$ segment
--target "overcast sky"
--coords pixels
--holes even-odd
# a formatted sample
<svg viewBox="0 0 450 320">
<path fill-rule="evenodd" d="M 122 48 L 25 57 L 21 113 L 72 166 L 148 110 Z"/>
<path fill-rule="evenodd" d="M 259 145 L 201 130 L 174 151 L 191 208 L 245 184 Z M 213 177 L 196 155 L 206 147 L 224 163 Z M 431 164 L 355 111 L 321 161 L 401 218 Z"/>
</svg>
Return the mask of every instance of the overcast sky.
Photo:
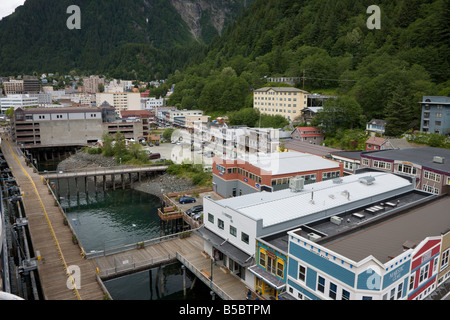
<svg viewBox="0 0 450 320">
<path fill-rule="evenodd" d="M 14 12 L 15 8 L 21 5 L 26 1 L 24 0 L 0 0 L 1 4 L 0 5 L 0 20 L 4 17 L 9 15 Z"/>
</svg>

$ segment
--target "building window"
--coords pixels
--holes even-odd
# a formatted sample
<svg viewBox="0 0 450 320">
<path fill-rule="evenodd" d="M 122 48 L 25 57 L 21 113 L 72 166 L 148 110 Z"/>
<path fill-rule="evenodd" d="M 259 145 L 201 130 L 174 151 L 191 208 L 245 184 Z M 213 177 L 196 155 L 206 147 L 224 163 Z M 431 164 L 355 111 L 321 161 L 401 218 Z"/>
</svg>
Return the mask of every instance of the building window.
<svg viewBox="0 0 450 320">
<path fill-rule="evenodd" d="M 439 174 L 437 174 L 433 172 L 428 171 L 424 171 L 424 178 L 438 182 L 442 181 L 441 180 L 441 175 Z"/>
<path fill-rule="evenodd" d="M 330 282 L 329 295 L 330 298 L 334 300 L 336 300 L 336 296 L 337 288 L 336 284 Z"/>
<path fill-rule="evenodd" d="M 237 235 L 237 229 L 233 226 L 230 225 L 230 234 L 234 236 L 235 238 Z"/>
<path fill-rule="evenodd" d="M 409 283 L 409 288 L 410 292 L 414 287 L 415 279 L 415 274 L 411 275 Z"/>
<path fill-rule="evenodd" d="M 387 162 L 380 161 L 374 160 L 373 165 L 373 167 L 382 169 L 391 170 L 391 163 Z"/>
<path fill-rule="evenodd" d="M 363 158 L 362 161 L 363 166 L 369 166 L 369 160 L 365 158 Z"/>
<path fill-rule="evenodd" d="M 241 239 L 244 243 L 249 244 L 249 235 L 243 232 L 241 232 Z"/>
<path fill-rule="evenodd" d="M 342 300 L 350 300 L 350 293 L 344 289 L 342 289 Z"/>
<path fill-rule="evenodd" d="M 223 230 L 224 228 L 224 221 L 220 219 L 218 219 L 218 225 L 219 229 Z"/>
<path fill-rule="evenodd" d="M 324 293 L 325 289 L 325 279 L 323 277 L 319 276 L 318 275 L 317 290 L 319 291 L 323 293 Z"/>
<path fill-rule="evenodd" d="M 399 164 L 397 170 L 399 172 L 408 174 L 412 175 L 416 175 L 417 171 L 418 170 L 414 167 L 409 165 Z"/>
<path fill-rule="evenodd" d="M 402 294 L 403 286 L 403 282 L 402 282 L 398 285 L 397 290 L 397 300 L 401 298 Z"/>
<path fill-rule="evenodd" d="M 441 270 L 445 269 L 448 265 L 449 261 L 449 257 L 450 249 L 447 249 L 447 250 L 443 252 L 442 257 Z"/>
<path fill-rule="evenodd" d="M 300 265 L 299 266 L 298 275 L 298 279 L 304 282 L 306 278 L 306 268 L 304 266 Z"/>
<path fill-rule="evenodd" d="M 210 223 L 214 223 L 214 215 L 213 215 L 210 213 L 208 213 L 208 220 Z"/>
<path fill-rule="evenodd" d="M 421 268 L 420 271 L 419 279 L 419 283 L 421 283 L 428 279 L 429 265 L 430 264 L 427 264 Z"/>
<path fill-rule="evenodd" d="M 266 267 L 266 253 L 264 251 L 260 251 L 259 258 L 259 265 L 263 267 Z"/>
<path fill-rule="evenodd" d="M 283 278 L 284 268 L 284 264 L 279 261 L 277 261 L 277 276 L 281 278 Z"/>
</svg>

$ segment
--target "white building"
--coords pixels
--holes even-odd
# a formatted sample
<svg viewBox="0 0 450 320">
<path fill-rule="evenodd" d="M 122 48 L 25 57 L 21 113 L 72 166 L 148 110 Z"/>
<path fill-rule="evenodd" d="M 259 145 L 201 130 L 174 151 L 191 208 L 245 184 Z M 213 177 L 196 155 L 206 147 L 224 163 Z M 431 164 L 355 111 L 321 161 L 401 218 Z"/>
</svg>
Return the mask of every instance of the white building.
<svg viewBox="0 0 450 320">
<path fill-rule="evenodd" d="M 261 192 L 215 201 L 210 198 L 205 197 L 203 201 L 203 212 L 204 227 L 199 230 L 204 239 L 204 249 L 217 263 L 232 267 L 231 271 L 236 273 L 250 288 L 254 288 L 254 276 L 248 269 L 255 261 L 256 238 L 291 229 L 298 226 L 362 207 L 370 205 L 413 190 L 415 185 L 408 179 L 393 174 L 380 172 L 364 173 L 302 186 L 297 189 L 292 188 L 273 192 Z"/>
<path fill-rule="evenodd" d="M 12 94 L 14 95 L 9 95 L 0 99 L 1 113 L 3 114 L 9 109 L 13 107 L 15 111 L 17 108 L 36 107 L 39 105 L 39 100 L 37 95 L 25 94 Z"/>
<path fill-rule="evenodd" d="M 160 98 L 158 99 L 154 97 L 148 97 L 144 98 L 141 98 L 142 108 L 142 109 L 147 110 L 152 110 L 158 107 L 161 107 L 165 105 L 165 100 L 164 98 Z"/>
</svg>

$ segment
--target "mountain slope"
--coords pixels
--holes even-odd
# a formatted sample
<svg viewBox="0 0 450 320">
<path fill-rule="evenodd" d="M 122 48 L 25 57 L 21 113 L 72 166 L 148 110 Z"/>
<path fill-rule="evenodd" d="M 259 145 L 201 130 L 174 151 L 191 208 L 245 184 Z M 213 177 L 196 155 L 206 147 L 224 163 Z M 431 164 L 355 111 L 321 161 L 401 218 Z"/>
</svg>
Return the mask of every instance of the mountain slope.
<svg viewBox="0 0 450 320">
<path fill-rule="evenodd" d="M 133 49 L 138 44 L 146 55 L 145 73 L 160 73 L 163 77 L 171 69 L 167 63 L 172 57 L 165 51 L 170 48 L 178 47 L 176 54 L 180 54 L 184 57 L 178 60 L 185 61 L 186 56 L 179 52 L 181 48 L 208 43 L 226 27 L 243 9 L 244 0 L 125 0 L 27 0 L 16 12 L 0 21 L 0 73 L 4 74 L 20 72 L 48 72 L 55 71 L 66 72 L 73 69 L 94 73 L 108 71 L 105 66 L 110 66 L 117 58 L 118 53 L 128 51 L 127 47 L 131 44 Z M 66 22 L 70 15 L 65 12 L 69 5 L 78 5 L 81 10 L 81 30 L 69 30 L 66 26 Z M 127 72 L 143 68 L 138 65 L 126 64 Z M 188 9 L 196 7 L 196 15 L 192 15 Z"/>
<path fill-rule="evenodd" d="M 184 108 L 200 108 L 209 112 L 226 112 L 252 106 L 252 90 L 267 84 L 265 76 L 293 76 L 304 77 L 305 90 L 331 92 L 351 96 L 360 104 L 365 113 L 361 117 L 361 124 L 373 117 L 390 118 L 390 128 L 399 127 L 392 134 L 418 128 L 420 115 L 418 102 L 422 95 L 449 95 L 450 68 L 448 63 L 450 31 L 449 20 L 449 0 L 382 0 L 376 1 L 381 10 L 381 30 L 367 29 L 366 22 L 370 15 L 366 13 L 367 7 L 374 3 L 364 0 L 256 0 L 222 36 L 211 44 L 202 63 L 191 65 L 185 72 L 171 76 L 170 83 L 176 83 L 175 91 L 171 96 L 169 103 Z M 401 124 L 396 120 L 395 105 L 404 104 L 406 112 Z M 236 83 L 240 84 L 236 90 L 231 90 Z"/>
</svg>

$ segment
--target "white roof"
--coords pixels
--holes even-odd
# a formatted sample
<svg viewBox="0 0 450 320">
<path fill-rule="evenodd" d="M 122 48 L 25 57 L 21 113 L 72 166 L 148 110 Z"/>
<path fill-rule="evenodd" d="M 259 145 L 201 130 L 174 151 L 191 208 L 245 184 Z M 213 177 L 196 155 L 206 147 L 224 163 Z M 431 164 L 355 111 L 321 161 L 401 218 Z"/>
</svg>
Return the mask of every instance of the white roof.
<svg viewBox="0 0 450 320">
<path fill-rule="evenodd" d="M 282 190 L 270 193 L 265 191 L 217 201 L 217 203 L 223 206 L 229 207 L 255 220 L 263 219 L 263 227 L 269 226 L 295 219 L 319 212 L 337 207 L 364 199 L 368 199 L 374 196 L 411 185 L 408 180 L 390 173 L 378 172 L 372 172 L 355 175 L 352 175 L 341 178 L 342 182 L 338 184 L 331 180 L 305 185 L 304 189 L 300 192 L 293 192 L 289 189 Z M 368 176 L 375 178 L 371 185 L 367 185 L 360 182 L 360 178 Z"/>
<path fill-rule="evenodd" d="M 249 156 L 247 161 L 254 166 L 264 170 L 269 171 L 274 175 L 286 174 L 298 172 L 303 172 L 321 169 L 339 169 L 340 167 L 338 162 L 322 158 L 322 157 L 311 154 L 298 152 L 273 152 L 275 153 L 254 155 Z"/>
</svg>

